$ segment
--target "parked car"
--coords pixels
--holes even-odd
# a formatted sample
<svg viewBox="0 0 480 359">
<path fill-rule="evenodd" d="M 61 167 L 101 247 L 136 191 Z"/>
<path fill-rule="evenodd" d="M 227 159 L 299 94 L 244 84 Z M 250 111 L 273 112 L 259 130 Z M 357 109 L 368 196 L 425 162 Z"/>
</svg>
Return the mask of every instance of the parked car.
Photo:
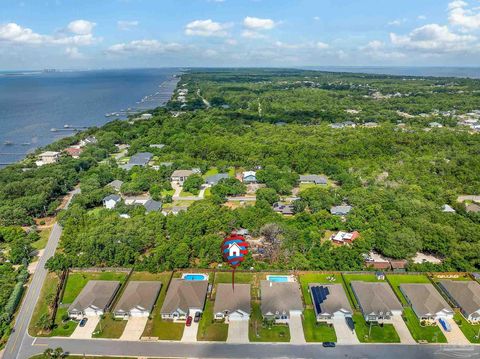
<svg viewBox="0 0 480 359">
<path fill-rule="evenodd" d="M 328 348 L 332 348 L 336 347 L 336 346 L 335 342 L 323 342 L 322 346 Z"/>
<path fill-rule="evenodd" d="M 191 326 L 192 320 L 193 319 L 192 316 L 188 316 L 186 321 L 186 325 L 187 327 Z"/>
<path fill-rule="evenodd" d="M 196 312 L 194 318 L 194 322 L 199 322 L 201 317 L 201 312 Z"/>
<path fill-rule="evenodd" d="M 451 327 L 449 323 L 444 318 L 440 318 L 439 321 L 441 325 L 444 329 L 445 331 L 449 332 L 451 331 Z"/>
<path fill-rule="evenodd" d="M 84 327 L 86 324 L 88 320 L 88 318 L 85 318 L 81 319 L 81 320 L 79 324 L 80 327 Z"/>
</svg>

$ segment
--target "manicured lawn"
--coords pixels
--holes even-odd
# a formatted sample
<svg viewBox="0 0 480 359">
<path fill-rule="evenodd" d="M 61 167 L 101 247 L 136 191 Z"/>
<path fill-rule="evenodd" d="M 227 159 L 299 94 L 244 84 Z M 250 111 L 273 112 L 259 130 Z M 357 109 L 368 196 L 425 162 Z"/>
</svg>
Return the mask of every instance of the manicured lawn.
<svg viewBox="0 0 480 359">
<path fill-rule="evenodd" d="M 312 309 L 305 309 L 303 315 L 304 317 L 302 322 L 303 324 L 304 335 L 307 342 L 336 342 L 337 340 L 335 331 L 333 327 L 325 323 L 317 323 L 314 310 Z"/>
<path fill-rule="evenodd" d="M 116 280 L 122 282 L 126 279 L 126 273 L 104 272 L 74 272 L 69 274 L 66 285 L 62 301 L 63 304 L 68 304 L 72 303 L 81 291 L 90 280 Z"/>
<path fill-rule="evenodd" d="M 235 169 L 236 168 L 233 167 L 229 168 L 228 173 L 229 176 L 234 178 L 235 176 Z"/>
<path fill-rule="evenodd" d="M 400 339 L 392 324 L 384 324 L 383 326 L 372 324 L 371 330 L 369 336 L 369 325 L 364 319 L 361 313 L 357 312 L 358 313 L 354 313 L 353 317 L 355 324 L 355 330 L 358 338 L 360 342 L 371 343 L 399 343 Z"/>
<path fill-rule="evenodd" d="M 228 325 L 222 322 L 214 321 L 213 308 L 214 302 L 210 300 L 207 300 L 204 312 L 200 321 L 197 336 L 198 341 L 226 341 L 228 334 Z"/>
<path fill-rule="evenodd" d="M 197 194 L 193 194 L 193 193 L 182 190 L 180 193 L 180 197 L 196 197 L 199 195 Z"/>
<path fill-rule="evenodd" d="M 404 320 L 411 333 L 413 338 L 417 341 L 426 341 L 430 343 L 446 343 L 447 341 L 444 335 L 441 330 L 437 325 L 431 326 L 421 326 L 420 322 L 414 312 L 412 308 L 408 307 L 409 308 L 404 308 L 404 312 L 403 314 Z"/>
<path fill-rule="evenodd" d="M 149 337 L 158 337 L 159 339 L 170 340 L 180 340 L 183 334 L 185 323 L 174 323 L 171 321 L 162 320 L 160 312 L 165 298 L 169 281 L 172 274 L 171 272 L 166 272 L 155 274 L 144 272 L 134 272 L 131 277 L 131 280 L 158 280 L 162 282 L 162 288 L 150 318 L 147 323 L 142 336 Z M 182 275 L 178 271 L 175 275 Z"/>
<path fill-rule="evenodd" d="M 347 274 L 343 275 L 343 277 L 349 296 L 349 300 L 353 300 L 354 307 L 358 308 L 358 303 L 357 305 L 356 300 L 350 283 L 353 281 L 375 282 L 379 282 L 378 281 L 374 273 L 368 273 L 364 274 Z"/>
<path fill-rule="evenodd" d="M 340 275 L 338 274 L 311 273 L 310 273 L 307 273 L 299 275 L 299 279 L 301 286 L 305 303 L 307 305 L 312 305 L 311 296 L 308 289 L 308 285 L 311 283 L 332 284 L 340 284 L 344 285 L 343 281 Z"/>
<path fill-rule="evenodd" d="M 287 325 L 268 325 L 263 323 L 263 319 L 261 314 L 260 303 L 258 302 L 252 302 L 252 311 L 250 320 L 249 325 L 249 340 L 252 342 L 290 342 L 290 334 L 289 329 Z"/>
<path fill-rule="evenodd" d="M 57 311 L 55 321 L 55 326 L 51 333 L 51 336 L 62 336 L 69 337 L 74 331 L 78 324 L 78 322 L 73 320 L 69 320 L 65 322 L 62 321 L 62 316 L 67 313 L 67 308 L 59 308 Z"/>
<path fill-rule="evenodd" d="M 480 324 L 474 325 L 470 324 L 460 313 L 455 313 L 454 318 L 454 319 L 459 326 L 465 336 L 471 343 L 475 343 L 480 344 Z"/>
<path fill-rule="evenodd" d="M 240 284 L 245 283 L 250 284 L 253 280 L 254 274 L 251 273 L 235 272 L 235 283 L 239 283 Z M 215 283 L 231 283 L 232 281 L 232 272 L 217 272 L 215 275 Z"/>
<path fill-rule="evenodd" d="M 164 197 L 168 195 L 173 196 L 175 192 L 172 188 L 172 190 L 165 190 L 165 189 L 161 191 L 161 196 Z"/>
<path fill-rule="evenodd" d="M 124 330 L 128 320 L 121 320 L 115 319 L 111 313 L 109 313 L 103 317 L 98 324 L 92 336 L 94 338 L 120 338 Z"/>
<path fill-rule="evenodd" d="M 204 195 L 205 198 L 207 198 L 211 196 L 211 187 L 207 187 L 205 190 Z"/>
<path fill-rule="evenodd" d="M 37 250 L 43 249 L 45 248 L 49 238 L 52 228 L 48 228 L 43 230 L 38 234 L 40 235 L 40 239 L 32 243 L 32 247 Z"/>
<path fill-rule="evenodd" d="M 393 274 L 391 275 L 387 275 L 387 278 L 391 285 L 398 298 L 401 300 L 402 304 L 407 305 L 408 303 L 403 295 L 400 290 L 399 285 L 405 283 L 423 283 L 428 284 L 430 282 L 427 276 L 423 275 L 397 275 Z"/>
<path fill-rule="evenodd" d="M 58 276 L 54 273 L 48 273 L 33 313 L 29 326 L 29 333 L 33 336 L 46 336 L 50 334 L 42 331 L 41 329 L 36 327 L 36 325 L 40 317 L 45 314 L 50 314 L 49 301 L 53 301 L 55 296 L 59 280 Z"/>
<path fill-rule="evenodd" d="M 205 179 L 210 176 L 212 176 L 219 173 L 218 169 L 216 167 L 212 168 L 211 168 L 201 176 Z"/>
<path fill-rule="evenodd" d="M 318 185 L 318 186 L 312 183 L 300 183 L 299 186 L 299 192 L 301 192 L 307 189 L 312 188 L 316 188 L 316 187 L 320 188 L 324 188 L 327 186 L 323 185 Z"/>
</svg>

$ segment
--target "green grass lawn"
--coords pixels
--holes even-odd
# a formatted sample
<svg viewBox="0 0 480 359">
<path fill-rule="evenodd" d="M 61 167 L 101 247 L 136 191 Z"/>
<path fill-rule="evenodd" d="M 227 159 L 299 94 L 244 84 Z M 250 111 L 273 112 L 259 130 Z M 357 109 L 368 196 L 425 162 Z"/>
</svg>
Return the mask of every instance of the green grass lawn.
<svg viewBox="0 0 480 359">
<path fill-rule="evenodd" d="M 218 169 L 216 167 L 212 167 L 214 168 L 211 168 L 201 176 L 203 177 L 201 178 L 205 179 L 210 176 L 211 176 L 215 175 L 219 173 Z"/>
<path fill-rule="evenodd" d="M 107 313 L 109 314 L 105 314 L 98 324 L 92 336 L 94 338 L 120 338 L 124 330 L 128 320 L 121 320 L 115 319 L 111 313 Z"/>
<path fill-rule="evenodd" d="M 383 326 L 377 325 L 372 325 L 370 335 L 369 334 L 369 324 L 365 320 L 361 313 L 358 312 L 353 314 L 353 319 L 355 323 L 355 331 L 360 342 L 369 343 L 399 343 L 400 339 L 393 325 L 391 324 L 384 324 Z"/>
<path fill-rule="evenodd" d="M 40 235 L 40 239 L 32 243 L 32 247 L 37 250 L 40 250 L 45 248 L 49 238 L 52 228 L 48 228 L 43 230 L 38 234 Z"/>
<path fill-rule="evenodd" d="M 337 274 L 312 273 L 304 273 L 299 276 L 299 279 L 304 299 L 306 305 L 312 305 L 311 295 L 310 295 L 308 287 L 309 283 L 333 284 L 340 284 L 344 285 L 341 275 Z M 336 280 L 329 280 L 329 278 L 333 278 Z"/>
<path fill-rule="evenodd" d="M 46 313 L 49 314 L 49 301 L 53 300 L 55 296 L 59 280 L 58 276 L 54 273 L 48 273 L 43 285 L 40 295 L 37 302 L 29 325 L 29 334 L 33 336 L 47 336 L 51 334 L 49 332 L 45 332 L 40 329 L 36 325 L 40 317 Z"/>
<path fill-rule="evenodd" d="M 90 280 L 116 280 L 122 282 L 126 279 L 126 273 L 104 272 L 74 272 L 69 274 L 66 285 L 62 301 L 63 304 L 68 304 L 72 303 L 81 291 Z"/>
<path fill-rule="evenodd" d="M 248 284 L 252 283 L 254 277 L 254 273 L 235 272 L 235 283 L 244 284 Z M 215 283 L 231 283 L 232 281 L 232 272 L 216 272 L 215 275 Z"/>
<path fill-rule="evenodd" d="M 228 334 L 228 325 L 222 322 L 214 321 L 214 315 L 213 310 L 214 302 L 207 299 L 205 308 L 200 321 L 197 336 L 198 341 L 226 341 Z"/>
<path fill-rule="evenodd" d="M 412 308 L 408 307 L 409 308 L 404 308 L 403 318 L 413 337 L 417 341 L 426 341 L 430 343 L 446 343 L 447 341 L 444 335 L 441 330 L 437 325 L 431 326 L 422 326 L 420 322 L 414 312 Z"/>
<path fill-rule="evenodd" d="M 461 330 L 467 339 L 472 343 L 480 344 L 480 337 L 477 335 L 480 335 L 480 324 L 474 325 L 470 324 L 460 313 L 455 313 L 454 318 L 455 321 L 459 326 Z"/>
<path fill-rule="evenodd" d="M 78 322 L 73 320 L 68 320 L 64 323 L 62 320 L 63 315 L 67 313 L 67 308 L 59 308 L 57 311 L 55 321 L 55 326 L 51 333 L 51 336 L 61 336 L 68 337 L 73 333 L 76 328 L 78 324 Z"/>
<path fill-rule="evenodd" d="M 228 171 L 228 175 L 233 178 L 235 177 L 235 169 L 234 167 L 230 167 Z"/>
<path fill-rule="evenodd" d="M 252 342 L 290 342 L 290 333 L 289 329 L 287 325 L 264 325 L 259 302 L 252 302 L 252 311 L 249 324 L 249 340 Z"/>
<path fill-rule="evenodd" d="M 173 196 L 175 192 L 172 188 L 172 190 L 168 190 L 164 189 L 161 192 L 161 196 L 164 197 L 168 195 Z"/>
<path fill-rule="evenodd" d="M 374 273 L 367 273 L 363 274 L 347 274 L 343 275 L 343 278 L 345 282 L 345 286 L 348 292 L 347 292 L 349 299 L 350 300 L 354 302 L 352 303 L 354 307 L 358 308 L 358 305 L 355 297 L 350 283 L 353 281 L 375 282 L 379 282 L 378 281 Z"/>
<path fill-rule="evenodd" d="M 397 296 L 404 305 L 408 305 L 407 301 L 403 295 L 400 290 L 399 285 L 405 283 L 420 283 L 429 284 L 430 282 L 427 276 L 423 275 L 397 275 L 393 274 L 391 275 L 387 275 L 387 278 Z"/>
<path fill-rule="evenodd" d="M 303 315 L 303 321 L 302 321 L 305 339 L 308 342 L 336 342 L 337 340 L 335 331 L 333 327 L 325 323 L 317 323 L 315 313 L 313 309 L 305 309 Z"/>
<path fill-rule="evenodd" d="M 205 190 L 204 195 L 205 198 L 211 197 L 211 187 L 207 187 Z"/>
<path fill-rule="evenodd" d="M 160 311 L 167 292 L 167 288 L 172 272 L 166 272 L 154 274 L 145 272 L 135 272 L 130 276 L 131 280 L 158 280 L 162 282 L 162 288 L 150 318 L 147 323 L 142 336 L 149 337 L 157 337 L 163 340 L 180 340 L 183 334 L 185 324 L 181 323 L 174 323 L 171 321 L 166 321 L 161 319 Z"/>
<path fill-rule="evenodd" d="M 180 193 L 180 197 L 196 197 L 198 196 L 198 192 L 197 194 L 194 194 L 190 192 L 184 191 L 182 188 L 182 191 Z"/>
</svg>

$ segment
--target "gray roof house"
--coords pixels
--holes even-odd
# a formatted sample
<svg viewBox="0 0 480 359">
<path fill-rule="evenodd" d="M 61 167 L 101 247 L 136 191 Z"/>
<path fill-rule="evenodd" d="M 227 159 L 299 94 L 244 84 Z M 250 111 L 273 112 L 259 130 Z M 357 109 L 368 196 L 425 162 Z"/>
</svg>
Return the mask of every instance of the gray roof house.
<svg viewBox="0 0 480 359">
<path fill-rule="evenodd" d="M 294 210 L 293 205 L 289 204 L 283 204 L 276 202 L 278 203 L 274 203 L 272 207 L 275 212 L 285 215 L 292 215 L 294 214 Z"/>
<path fill-rule="evenodd" d="M 157 212 L 161 210 L 162 208 L 162 202 L 158 201 L 155 201 L 151 199 L 149 199 L 142 205 L 145 207 L 146 211 L 146 213 L 155 212 Z"/>
<path fill-rule="evenodd" d="M 226 173 L 219 173 L 208 177 L 205 179 L 205 183 L 212 186 L 216 185 L 221 179 L 225 179 L 229 178 L 229 175 Z"/>
<path fill-rule="evenodd" d="M 327 183 L 327 178 L 323 176 L 317 175 L 300 175 L 299 178 L 300 182 L 303 183 L 313 183 L 317 185 L 326 185 Z"/>
<path fill-rule="evenodd" d="M 119 166 L 121 168 L 126 170 L 130 170 L 131 169 L 135 166 L 139 166 L 143 167 L 147 165 L 149 163 L 153 156 L 153 154 L 149 152 L 142 152 L 134 155 L 130 157 L 129 161 L 127 164 Z"/>
<path fill-rule="evenodd" d="M 110 306 L 120 286 L 120 281 L 90 280 L 85 286 L 71 305 L 69 306 L 68 311 L 69 316 L 73 318 L 81 318 L 84 316 L 99 316 L 104 314 Z"/>
<path fill-rule="evenodd" d="M 412 306 L 412 308 L 419 320 L 429 320 L 433 321 L 442 318 L 452 318 L 454 313 L 452 309 L 438 291 L 434 287 L 431 283 L 410 283 L 406 284 L 400 284 L 399 288 L 407 300 Z"/>
<path fill-rule="evenodd" d="M 374 282 L 352 281 L 351 286 L 356 299 L 359 305 L 363 315 L 366 321 L 380 321 L 385 319 L 389 319 L 394 315 L 400 315 L 403 313 L 403 309 L 402 305 L 395 295 L 393 291 L 386 282 Z"/>
<path fill-rule="evenodd" d="M 120 180 L 115 180 L 106 185 L 112 188 L 116 191 L 119 192 L 124 182 Z"/>
<path fill-rule="evenodd" d="M 303 305 L 300 288 L 298 282 L 274 282 L 267 280 L 262 280 L 260 283 L 261 299 L 261 311 L 264 318 L 273 320 L 280 323 L 288 323 L 289 319 L 292 314 L 299 314 L 303 312 Z"/>
<path fill-rule="evenodd" d="M 208 286 L 208 280 L 195 280 L 191 281 L 177 278 L 171 280 L 161 311 L 162 318 L 165 319 L 184 320 L 189 314 L 192 315 L 196 312 L 203 312 Z"/>
<path fill-rule="evenodd" d="M 439 282 L 439 285 L 455 306 L 459 307 L 464 317 L 469 321 L 473 323 L 480 323 L 480 284 L 475 281 L 460 281 L 444 280 Z"/>
<path fill-rule="evenodd" d="M 108 196 L 107 196 L 103 199 L 103 203 L 104 207 L 108 209 L 112 209 L 121 201 L 121 197 L 119 195 L 113 194 Z"/>
<path fill-rule="evenodd" d="M 115 317 L 128 319 L 128 317 L 148 317 L 150 314 L 156 301 L 162 285 L 162 283 L 158 281 L 130 281 L 124 291 L 114 310 Z"/>
<path fill-rule="evenodd" d="M 192 170 L 176 170 L 172 173 L 171 177 L 171 181 L 179 183 L 182 186 L 186 179 L 194 173 Z"/>
<path fill-rule="evenodd" d="M 309 289 L 314 307 L 317 321 L 328 321 L 336 317 L 344 318 L 351 317 L 353 312 L 345 292 L 341 284 L 325 284 L 309 283 Z"/>
<path fill-rule="evenodd" d="M 332 206 L 330 210 L 331 214 L 336 215 L 346 215 L 351 211 L 353 207 L 348 205 L 341 205 L 339 206 Z"/>
<path fill-rule="evenodd" d="M 235 284 L 235 289 L 233 290 L 231 283 L 219 283 L 217 286 L 213 311 L 216 319 L 223 319 L 248 320 L 251 312 L 251 303 L 250 284 Z"/>
</svg>

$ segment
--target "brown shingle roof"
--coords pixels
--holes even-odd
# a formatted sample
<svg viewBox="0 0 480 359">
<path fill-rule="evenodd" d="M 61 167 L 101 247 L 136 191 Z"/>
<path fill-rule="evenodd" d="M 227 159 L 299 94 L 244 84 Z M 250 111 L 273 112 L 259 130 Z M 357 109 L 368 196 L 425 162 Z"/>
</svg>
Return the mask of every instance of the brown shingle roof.
<svg viewBox="0 0 480 359">
<path fill-rule="evenodd" d="M 208 281 L 204 280 L 198 281 L 191 281 L 177 278 L 171 280 L 161 311 L 162 314 L 169 314 L 179 309 L 186 313 L 191 308 L 203 308 L 204 306 L 208 285 Z"/>
<path fill-rule="evenodd" d="M 114 311 L 116 315 L 127 314 L 133 309 L 138 309 L 138 310 L 151 312 L 162 285 L 162 282 L 152 281 L 130 281 L 127 286 L 116 306 Z"/>
<path fill-rule="evenodd" d="M 227 311 L 232 312 L 240 310 L 246 313 L 250 314 L 251 308 L 250 284 L 236 284 L 233 291 L 232 284 L 228 283 L 222 283 L 218 284 L 215 298 L 214 309 L 214 313 L 218 313 Z"/>
</svg>

